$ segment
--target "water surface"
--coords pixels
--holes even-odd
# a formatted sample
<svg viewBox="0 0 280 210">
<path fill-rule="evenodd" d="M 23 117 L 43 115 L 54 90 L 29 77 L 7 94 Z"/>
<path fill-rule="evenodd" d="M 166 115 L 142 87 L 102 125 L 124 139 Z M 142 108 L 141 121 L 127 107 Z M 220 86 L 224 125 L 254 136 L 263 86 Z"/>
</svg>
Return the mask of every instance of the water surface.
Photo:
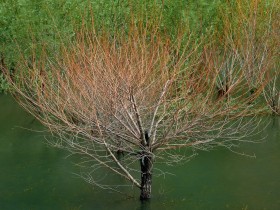
<svg viewBox="0 0 280 210">
<path fill-rule="evenodd" d="M 30 130 L 43 130 L 42 126 L 31 116 L 19 107 L 10 96 L 0 95 L 0 209 L 97 209 L 177 209 L 211 209 L 215 210 L 224 209 L 248 209 L 256 210 L 260 209 L 275 210 L 280 209 L 280 117 L 273 117 L 269 126 L 259 136 L 266 136 L 266 142 L 259 144 L 245 144 L 241 146 L 241 150 L 249 154 L 256 154 L 256 159 L 238 155 L 223 149 L 216 150 L 209 152 L 203 152 L 186 164 L 173 167 L 161 166 L 161 170 L 176 174 L 153 178 L 153 198 L 149 203 L 141 204 L 138 200 L 139 192 L 135 189 L 127 189 L 135 198 L 128 198 L 118 194 L 109 192 L 90 185 L 75 176 L 72 172 L 79 173 L 78 169 L 71 163 L 71 159 L 66 158 L 67 152 L 50 147 L 45 144 L 43 132 L 34 132 Z"/>
</svg>

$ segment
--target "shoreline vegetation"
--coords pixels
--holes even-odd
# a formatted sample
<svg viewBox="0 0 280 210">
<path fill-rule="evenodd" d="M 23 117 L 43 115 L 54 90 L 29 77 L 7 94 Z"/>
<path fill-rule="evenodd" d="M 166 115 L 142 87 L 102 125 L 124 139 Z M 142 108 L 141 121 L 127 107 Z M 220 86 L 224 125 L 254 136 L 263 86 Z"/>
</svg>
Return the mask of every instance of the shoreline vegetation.
<svg viewBox="0 0 280 210">
<path fill-rule="evenodd" d="M 4 47 L 1 53 L 2 90 L 9 89 L 21 105 L 34 116 L 54 134 L 53 146 L 64 149 L 82 158 L 81 166 L 85 168 L 105 168 L 127 181 L 129 185 L 140 189 L 140 200 L 147 200 L 151 199 L 153 170 L 157 160 L 172 164 L 188 160 L 197 154 L 196 150 L 210 150 L 216 147 L 224 147 L 234 152 L 239 143 L 249 141 L 246 137 L 256 135 L 260 122 L 254 117 L 261 113 L 280 115 L 279 46 L 279 21 L 280 2 L 276 1 L 213 1 L 209 4 L 204 1 L 146 1 L 142 3 L 133 0 L 127 1 L 87 1 L 85 5 L 74 6 L 66 1 L 55 3 L 51 1 L 34 2 L 26 1 L 15 1 L 12 8 L 18 16 L 3 29 L 5 42 L 1 43 Z M 95 169 L 80 176 L 88 182 L 118 192 L 118 186 L 109 186 L 105 183 L 97 183 L 94 176 Z M 31 16 L 24 18 L 29 13 L 22 8 L 31 8 Z M 178 154 L 183 148 L 188 152 L 184 155 Z M 1 13 L 11 12 L 2 8 Z M 38 19 L 31 20 L 35 13 Z M 53 11 L 51 7 L 62 8 Z M 22 23 L 20 28 L 12 27 Z M 248 120 L 247 116 L 253 116 Z"/>
<path fill-rule="evenodd" d="M 236 68 L 247 68 L 244 72 L 244 78 L 247 82 L 248 94 L 253 94 L 258 91 L 262 91 L 249 106 L 258 113 L 260 106 L 263 112 L 279 115 L 280 111 L 279 44 L 279 2 L 273 0 L 269 1 L 207 1 L 202 0 L 196 1 L 145 1 L 140 3 L 136 1 L 88 1 L 81 3 L 77 1 L 40 1 L 22 0 L 20 1 L 2 1 L 0 12 L 0 41 L 1 70 L 0 77 L 0 91 L 5 92 L 11 90 L 4 74 L 4 69 L 8 70 L 14 77 L 20 71 L 19 66 L 23 56 L 31 64 L 35 53 L 38 58 L 41 51 L 49 51 L 48 58 L 58 56 L 62 47 L 74 41 L 83 28 L 94 29 L 95 33 L 104 33 L 113 37 L 122 30 L 128 31 L 131 23 L 148 24 L 151 30 L 153 25 L 159 29 L 161 35 L 169 37 L 171 42 L 176 40 L 180 35 L 182 46 L 191 40 L 193 44 L 197 45 L 198 53 L 205 57 L 200 69 L 217 68 L 213 62 L 225 62 L 220 68 Z M 228 92 L 227 76 L 230 72 L 223 70 L 217 82 L 217 98 Z"/>
</svg>

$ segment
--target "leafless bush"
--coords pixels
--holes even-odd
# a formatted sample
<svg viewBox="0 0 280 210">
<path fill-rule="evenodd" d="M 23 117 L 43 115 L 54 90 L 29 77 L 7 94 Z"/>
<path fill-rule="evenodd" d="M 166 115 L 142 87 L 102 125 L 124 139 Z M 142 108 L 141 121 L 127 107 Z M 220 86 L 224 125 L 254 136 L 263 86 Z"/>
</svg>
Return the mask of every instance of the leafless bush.
<svg viewBox="0 0 280 210">
<path fill-rule="evenodd" d="M 242 74 L 246 81 L 244 84 L 248 91 L 245 91 L 250 95 L 261 96 L 260 92 L 264 90 L 264 86 L 268 85 L 264 94 L 269 106 L 275 106 L 276 102 L 275 95 L 277 95 L 275 85 L 276 80 L 275 75 L 279 75 L 279 20 L 278 22 L 279 16 L 280 6 L 279 2 L 275 1 L 266 2 L 257 0 L 249 1 L 243 1 L 239 0 L 234 2 L 235 8 L 229 13 L 225 13 L 223 20 L 225 25 L 222 38 L 220 53 L 217 57 L 221 57 L 226 58 L 223 66 L 221 66 L 221 73 L 218 86 L 221 91 L 226 92 L 232 80 L 232 74 Z M 254 96 L 252 100 L 257 99 Z"/>
<path fill-rule="evenodd" d="M 113 37 L 104 33 L 97 35 L 92 31 L 82 30 L 71 45 L 62 49 L 62 53 L 54 60 L 49 60 L 47 53 L 43 52 L 40 60 L 34 60 L 32 66 L 25 61 L 16 69 L 22 69 L 17 74 L 17 80 L 10 80 L 14 87 L 19 103 L 47 127 L 59 138 L 53 142 L 54 146 L 68 150 L 72 154 L 77 154 L 82 158 L 82 162 L 89 164 L 90 173 L 82 176 L 89 182 L 96 184 L 104 188 L 110 188 L 106 183 L 97 182 L 94 175 L 98 169 L 105 168 L 122 177 L 141 190 L 140 198 L 144 200 L 150 198 L 151 194 L 152 171 L 155 161 L 159 160 L 168 163 L 178 162 L 188 157 L 179 154 L 179 150 L 184 148 L 190 151 L 211 149 L 217 146 L 225 147 L 231 150 L 240 142 L 245 141 L 245 137 L 253 133 L 255 129 L 248 129 L 252 122 L 242 118 L 247 112 L 246 100 L 242 97 L 244 78 L 242 73 L 236 73 L 232 79 L 230 85 L 226 91 L 232 96 L 226 100 L 221 99 L 217 100 L 217 93 L 216 84 L 227 59 L 216 60 L 210 55 L 201 53 L 200 46 L 190 40 L 182 45 L 180 35 L 173 41 L 166 35 L 158 32 L 157 27 L 151 29 L 141 26 L 132 25 L 128 32 L 123 31 Z"/>
<path fill-rule="evenodd" d="M 264 96 L 268 106 L 274 114 L 280 115 L 280 80 L 279 75 L 280 74 L 274 76 L 274 77 L 266 87 L 263 92 Z"/>
</svg>

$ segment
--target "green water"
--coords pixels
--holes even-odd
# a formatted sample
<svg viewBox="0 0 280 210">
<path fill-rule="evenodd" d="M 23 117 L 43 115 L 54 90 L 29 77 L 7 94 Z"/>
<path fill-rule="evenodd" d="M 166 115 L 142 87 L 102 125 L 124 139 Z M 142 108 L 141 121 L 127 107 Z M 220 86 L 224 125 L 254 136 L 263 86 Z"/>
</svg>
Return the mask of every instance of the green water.
<svg viewBox="0 0 280 210">
<path fill-rule="evenodd" d="M 70 159 L 66 159 L 67 152 L 49 147 L 44 143 L 44 133 L 38 132 L 33 132 L 27 129 L 40 130 L 44 129 L 33 118 L 19 107 L 10 96 L 0 95 L 0 210 L 19 209 L 93 209 L 97 210 L 102 209 L 185 209 L 211 209 L 215 210 L 224 209 L 248 209 L 256 210 L 260 209 L 275 210 L 280 209 L 280 117 L 272 118 L 270 125 L 259 135 L 266 136 L 266 142 L 258 144 L 252 144 L 242 145 L 241 150 L 249 154 L 255 154 L 258 158 L 250 158 L 237 155 L 226 150 L 221 149 L 209 152 L 203 152 L 191 161 L 182 166 L 160 168 L 175 175 L 155 177 L 153 181 L 153 198 L 149 203 L 141 204 L 138 200 L 138 190 L 128 189 L 135 197 L 129 199 L 119 194 L 109 192 L 90 185 L 71 173 L 77 171 Z"/>
</svg>

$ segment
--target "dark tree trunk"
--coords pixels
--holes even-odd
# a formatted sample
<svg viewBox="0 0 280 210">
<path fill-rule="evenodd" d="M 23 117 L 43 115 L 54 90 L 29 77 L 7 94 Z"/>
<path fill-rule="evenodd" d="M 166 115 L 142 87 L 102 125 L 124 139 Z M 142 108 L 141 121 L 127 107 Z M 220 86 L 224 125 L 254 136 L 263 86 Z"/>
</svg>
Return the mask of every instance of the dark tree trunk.
<svg viewBox="0 0 280 210">
<path fill-rule="evenodd" d="M 152 180 L 152 172 L 153 160 L 151 156 L 147 154 L 143 154 L 142 158 L 140 159 L 141 171 L 141 189 L 140 200 L 147 200 L 151 198 Z"/>
<path fill-rule="evenodd" d="M 145 148 L 142 151 L 140 160 L 141 172 L 141 189 L 140 200 L 145 201 L 143 200 L 148 200 L 151 198 L 152 178 L 152 177 L 153 157 L 151 153 L 150 146 L 150 140 L 149 133 L 146 131 L 145 133 L 144 140 L 142 143 L 143 148 Z"/>
</svg>

